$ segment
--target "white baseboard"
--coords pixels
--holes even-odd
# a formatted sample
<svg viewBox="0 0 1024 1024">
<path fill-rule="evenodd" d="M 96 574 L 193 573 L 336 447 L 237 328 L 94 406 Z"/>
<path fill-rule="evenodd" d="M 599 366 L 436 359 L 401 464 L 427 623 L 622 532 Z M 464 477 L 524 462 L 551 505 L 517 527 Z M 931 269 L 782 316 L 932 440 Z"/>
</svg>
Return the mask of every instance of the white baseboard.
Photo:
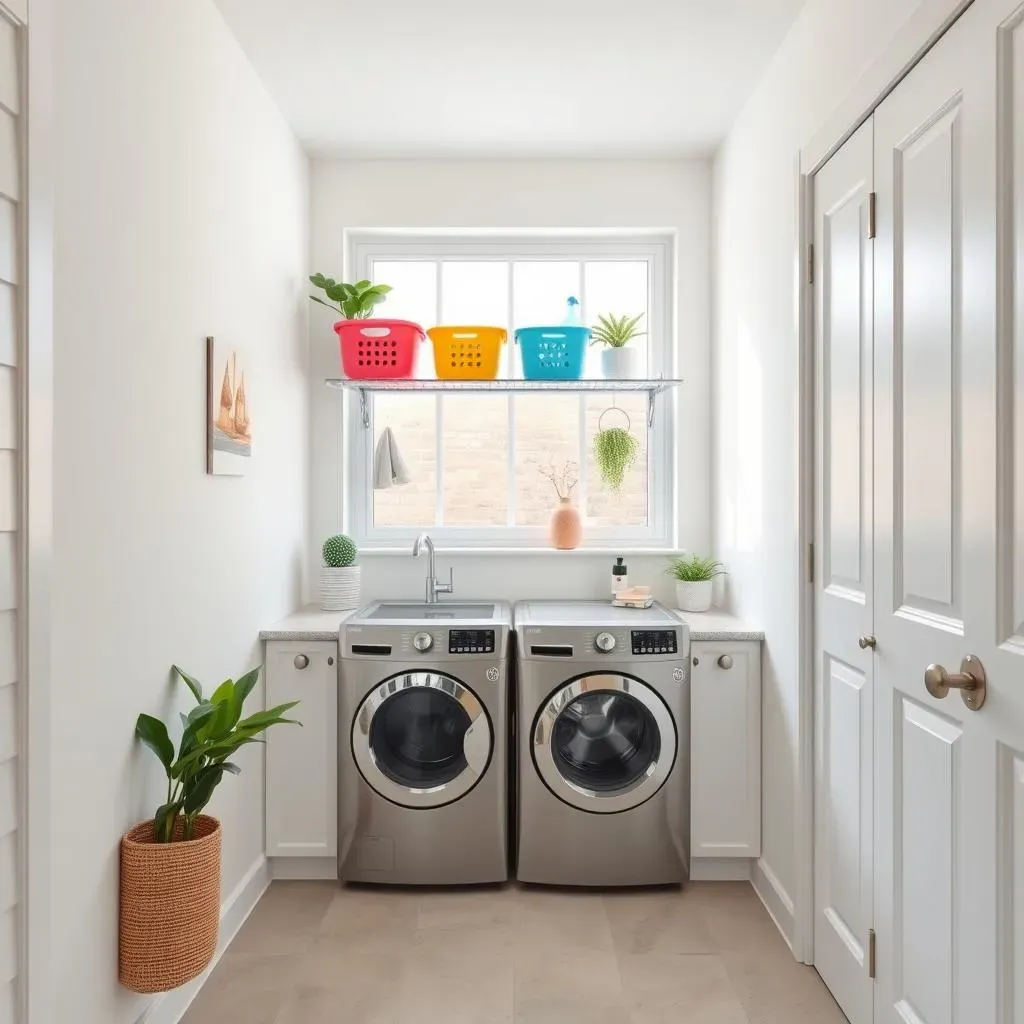
<svg viewBox="0 0 1024 1024">
<path fill-rule="evenodd" d="M 338 862 L 336 857 L 275 857 L 268 859 L 271 878 L 283 880 L 338 880 Z"/>
<path fill-rule="evenodd" d="M 751 879 L 753 887 L 785 940 L 792 951 L 795 925 L 794 906 L 792 899 L 766 861 L 762 858 L 753 863 Z"/>
<path fill-rule="evenodd" d="M 750 881 L 752 876 L 752 868 L 756 862 L 749 858 L 693 858 L 690 863 L 689 877 L 691 881 Z"/>
<path fill-rule="evenodd" d="M 138 1020 L 137 1024 L 178 1024 L 223 954 L 269 885 L 271 878 L 267 858 L 261 855 L 253 864 L 241 881 L 222 903 L 221 908 L 218 946 L 211 964 L 203 974 L 182 987 L 158 996 Z"/>
</svg>

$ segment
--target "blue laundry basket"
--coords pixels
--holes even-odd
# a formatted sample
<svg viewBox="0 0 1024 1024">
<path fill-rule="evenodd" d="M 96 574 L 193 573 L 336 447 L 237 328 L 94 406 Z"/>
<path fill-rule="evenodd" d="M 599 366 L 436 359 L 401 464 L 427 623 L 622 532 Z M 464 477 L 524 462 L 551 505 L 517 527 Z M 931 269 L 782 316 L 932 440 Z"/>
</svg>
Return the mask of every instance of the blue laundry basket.
<svg viewBox="0 0 1024 1024">
<path fill-rule="evenodd" d="M 515 338 L 520 348 L 524 378 L 528 380 L 579 380 L 583 375 L 586 348 L 592 332 L 590 328 L 581 326 L 543 326 L 519 328 L 515 333 Z"/>
</svg>

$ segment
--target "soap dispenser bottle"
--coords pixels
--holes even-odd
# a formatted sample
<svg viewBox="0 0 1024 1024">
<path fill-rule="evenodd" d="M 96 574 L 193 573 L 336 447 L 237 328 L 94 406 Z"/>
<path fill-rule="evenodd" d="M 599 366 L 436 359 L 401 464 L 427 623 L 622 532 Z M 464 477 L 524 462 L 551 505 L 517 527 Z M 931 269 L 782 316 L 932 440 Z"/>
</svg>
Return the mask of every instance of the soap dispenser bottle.
<svg viewBox="0 0 1024 1024">
<path fill-rule="evenodd" d="M 628 567 L 625 565 L 622 557 L 617 557 L 611 571 L 611 591 L 613 595 L 617 595 L 620 591 L 628 589 Z"/>
</svg>

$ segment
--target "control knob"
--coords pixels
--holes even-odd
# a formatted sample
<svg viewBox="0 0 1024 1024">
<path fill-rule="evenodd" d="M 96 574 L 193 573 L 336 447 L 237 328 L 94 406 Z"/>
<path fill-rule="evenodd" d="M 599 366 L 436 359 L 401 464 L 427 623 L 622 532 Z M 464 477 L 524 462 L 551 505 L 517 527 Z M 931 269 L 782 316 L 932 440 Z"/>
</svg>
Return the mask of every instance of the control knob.
<svg viewBox="0 0 1024 1024">
<path fill-rule="evenodd" d="M 601 632 L 596 636 L 595 645 L 598 651 L 605 653 L 609 653 L 613 651 L 616 645 L 616 640 L 613 634 L 606 632 Z"/>
<path fill-rule="evenodd" d="M 433 638 L 429 632 L 418 632 L 413 636 L 412 641 L 413 647 L 420 652 L 425 652 L 430 650 L 433 645 Z"/>
</svg>

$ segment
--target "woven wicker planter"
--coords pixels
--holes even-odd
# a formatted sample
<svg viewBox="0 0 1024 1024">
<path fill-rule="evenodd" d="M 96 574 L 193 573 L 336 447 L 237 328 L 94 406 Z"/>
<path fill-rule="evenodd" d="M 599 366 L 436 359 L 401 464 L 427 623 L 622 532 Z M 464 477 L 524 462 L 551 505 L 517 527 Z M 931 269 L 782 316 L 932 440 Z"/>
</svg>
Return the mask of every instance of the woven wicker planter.
<svg viewBox="0 0 1024 1024">
<path fill-rule="evenodd" d="M 198 976 L 210 964 L 217 946 L 220 906 L 221 826 L 218 820 L 201 814 L 197 819 L 194 840 L 160 844 L 154 841 L 152 821 L 142 822 L 121 839 L 119 959 L 119 978 L 122 985 L 136 992 L 151 993 L 171 990 Z M 176 838 L 182 834 L 183 819 L 179 819 L 175 830 Z"/>
</svg>

